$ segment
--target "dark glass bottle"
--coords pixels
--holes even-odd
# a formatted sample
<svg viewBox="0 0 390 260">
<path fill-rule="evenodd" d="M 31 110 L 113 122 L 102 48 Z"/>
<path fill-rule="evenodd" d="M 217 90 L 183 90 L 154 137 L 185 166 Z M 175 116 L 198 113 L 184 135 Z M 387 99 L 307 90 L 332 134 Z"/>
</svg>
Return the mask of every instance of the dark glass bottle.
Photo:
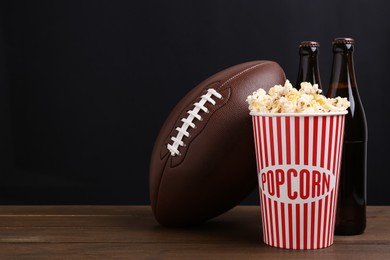
<svg viewBox="0 0 390 260">
<path fill-rule="evenodd" d="M 318 87 L 321 88 L 321 82 L 319 68 L 319 58 L 318 60 L 319 52 L 319 48 L 320 46 L 318 42 L 312 41 L 302 41 L 299 46 L 299 52 L 300 58 L 298 70 L 298 75 L 295 86 L 298 90 L 300 87 L 300 82 L 309 82 L 314 85 L 314 84 L 318 84 Z"/>
<path fill-rule="evenodd" d="M 354 47 L 354 40 L 351 38 L 336 38 L 333 42 L 333 62 L 330 82 L 327 97 L 337 97 L 335 96 L 347 97 L 350 102 L 350 107 L 346 116 L 345 125 L 344 139 L 340 172 L 339 188 L 336 215 L 335 235 L 354 235 L 363 233 L 366 226 L 366 187 L 367 165 L 367 124 L 365 114 L 356 83 L 353 55 Z"/>
</svg>

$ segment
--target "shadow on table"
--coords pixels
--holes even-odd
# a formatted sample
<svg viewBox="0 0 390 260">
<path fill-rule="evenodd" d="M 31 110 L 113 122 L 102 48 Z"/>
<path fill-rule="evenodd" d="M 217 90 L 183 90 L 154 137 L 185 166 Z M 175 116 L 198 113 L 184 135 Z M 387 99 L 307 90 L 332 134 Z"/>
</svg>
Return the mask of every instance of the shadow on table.
<svg viewBox="0 0 390 260">
<path fill-rule="evenodd" d="M 166 227 L 157 225 L 152 228 L 156 235 L 164 234 L 167 239 L 173 238 L 177 239 L 181 239 L 182 242 L 188 241 L 189 242 L 205 243 L 222 242 L 240 244 L 252 244 L 258 246 L 266 246 L 263 242 L 262 235 L 260 210 L 256 211 L 252 209 L 243 212 L 239 212 L 234 209 L 206 222 L 190 227 Z"/>
</svg>

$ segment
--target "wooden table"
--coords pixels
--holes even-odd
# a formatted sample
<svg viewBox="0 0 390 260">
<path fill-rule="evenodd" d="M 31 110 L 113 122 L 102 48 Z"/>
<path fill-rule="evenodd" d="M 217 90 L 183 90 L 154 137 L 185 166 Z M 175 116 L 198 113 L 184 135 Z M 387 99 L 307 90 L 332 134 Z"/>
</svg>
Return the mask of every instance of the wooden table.
<svg viewBox="0 0 390 260">
<path fill-rule="evenodd" d="M 202 225 L 196 227 L 179 229 L 163 227 L 156 223 L 149 206 L 0 206 L 0 259 L 148 259 L 285 259 L 390 259 L 390 206 L 368 206 L 368 224 L 365 234 L 357 236 L 336 236 L 334 245 L 326 249 L 303 251 L 288 250 L 269 247 L 262 243 L 259 206 L 240 206 Z"/>
</svg>

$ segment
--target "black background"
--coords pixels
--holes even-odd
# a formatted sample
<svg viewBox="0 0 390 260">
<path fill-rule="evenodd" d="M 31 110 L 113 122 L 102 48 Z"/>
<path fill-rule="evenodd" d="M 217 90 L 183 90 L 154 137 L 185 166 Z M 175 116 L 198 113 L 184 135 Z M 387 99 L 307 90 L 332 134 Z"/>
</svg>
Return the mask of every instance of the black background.
<svg viewBox="0 0 390 260">
<path fill-rule="evenodd" d="M 390 112 L 389 74 L 390 42 L 390 3 L 385 0 L 358 1 L 350 0 L 314 1 L 310 0 L 234 1 L 90 1 L 3 1 L 1 5 L 0 46 L 0 203 L 67 204 L 149 204 L 148 187 L 148 168 L 151 150 L 160 127 L 173 106 L 192 88 L 205 78 L 227 67 L 250 60 L 265 59 L 277 61 L 284 69 L 289 79 L 295 83 L 298 63 L 297 45 L 303 40 L 315 40 L 321 42 L 320 64 L 323 87 L 326 91 L 330 75 L 331 59 L 331 40 L 341 36 L 356 38 L 355 67 L 359 89 L 366 111 L 369 127 L 368 182 L 368 201 L 370 205 L 390 204 L 389 139 L 388 123 Z M 257 203 L 257 195 L 255 191 L 244 203 Z"/>
</svg>

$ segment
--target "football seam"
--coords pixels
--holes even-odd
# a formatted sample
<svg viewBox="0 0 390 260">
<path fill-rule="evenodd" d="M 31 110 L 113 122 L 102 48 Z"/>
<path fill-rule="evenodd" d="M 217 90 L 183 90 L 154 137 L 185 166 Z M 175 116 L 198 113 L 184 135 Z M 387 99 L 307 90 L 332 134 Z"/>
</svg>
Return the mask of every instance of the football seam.
<svg viewBox="0 0 390 260">
<path fill-rule="evenodd" d="M 238 77 L 258 67 L 268 64 L 272 64 L 274 62 L 266 61 L 260 61 L 258 62 L 262 62 L 247 68 L 234 75 L 222 83 L 221 84 L 220 86 L 215 88 L 218 92 L 220 92 L 224 90 L 224 86 L 225 86 L 232 81 Z M 175 127 L 177 125 L 176 122 L 173 126 L 171 131 L 167 138 L 165 138 L 169 140 L 167 145 L 165 145 L 165 147 L 168 151 L 167 150 L 167 155 L 171 157 L 176 155 L 171 155 L 171 151 L 168 149 L 168 145 L 170 145 L 173 136 L 174 137 L 178 135 L 174 133 L 177 131 Z M 192 107 L 197 103 L 196 100 L 200 100 L 198 96 L 191 104 L 191 108 Z M 180 117 L 179 120 L 185 119 L 185 117 Z M 187 109 L 187 107 L 185 107 L 183 111 Z M 203 89 L 201 93 L 205 92 L 204 91 Z M 183 112 L 179 113 L 183 115 Z M 201 134 L 199 132 L 197 135 Z M 182 126 L 182 124 L 179 125 Z"/>
<path fill-rule="evenodd" d="M 172 156 L 180 156 L 181 154 L 178 147 L 185 147 L 186 145 L 182 139 L 190 136 L 189 131 L 188 133 L 189 128 L 196 128 L 196 124 L 192 122 L 196 119 L 203 122 L 203 117 L 198 113 L 202 111 L 208 114 L 209 110 L 204 106 L 208 102 L 215 106 L 217 102 L 213 99 L 213 95 L 220 100 L 223 96 L 213 88 L 208 88 L 207 93 L 202 95 L 199 101 L 193 104 L 193 109 L 187 111 L 188 116 L 181 119 L 182 124 L 178 127 L 174 128 L 177 132 L 176 136 L 172 135 L 171 138 L 172 143 L 167 143 L 167 148 L 170 152 Z"/>
<path fill-rule="evenodd" d="M 245 73 L 260 66 L 267 65 L 265 64 L 270 64 L 273 62 L 263 62 L 258 64 L 257 64 L 244 70 L 240 72 L 228 79 L 224 82 L 222 84 L 220 87 L 221 89 L 227 84 L 231 81 Z"/>
<path fill-rule="evenodd" d="M 199 96 L 206 92 L 205 91 L 206 87 L 201 91 L 200 91 L 199 95 L 192 99 L 189 103 L 189 105 L 185 106 L 181 111 L 178 116 L 179 120 L 176 120 L 174 124 L 172 125 L 171 130 L 170 129 L 168 136 L 167 134 L 164 140 L 165 140 L 160 150 L 160 157 L 161 161 L 164 157 L 169 156 L 171 156 L 169 151 L 167 148 L 166 150 L 167 146 L 171 141 L 171 137 L 175 134 L 175 128 L 181 126 L 177 123 L 188 113 L 186 111 L 193 109 L 194 103 L 195 103 L 199 100 Z M 207 87 L 215 89 L 219 91 L 220 91 L 220 86 L 223 84 L 219 81 L 216 81 L 209 84 L 207 84 Z M 205 123 L 207 123 L 209 119 L 207 117 Z M 226 102 L 229 98 L 227 98 Z"/>
<path fill-rule="evenodd" d="M 210 116 L 206 117 L 204 120 L 205 122 L 203 126 L 200 130 L 195 133 L 192 134 L 192 136 L 191 140 L 186 143 L 186 146 L 190 146 L 193 141 L 202 133 L 204 129 L 207 125 L 213 114 L 215 113 L 225 105 L 229 100 L 231 96 L 231 92 L 230 88 L 226 88 L 222 90 L 219 90 L 219 93 L 227 92 L 225 97 L 224 95 L 220 102 L 224 102 L 221 104 L 216 104 L 214 107 L 216 108 L 210 108 L 214 111 L 212 111 Z M 167 155 L 168 153 L 171 164 L 170 162 L 170 167 L 176 167 L 180 165 L 185 159 L 187 155 L 187 152 L 186 152 L 179 157 L 170 156 L 168 152 Z M 176 158 L 181 158 L 179 162 L 175 162 L 172 160 L 178 159 Z M 187 149 L 187 148 L 188 147 L 184 148 Z"/>
</svg>

